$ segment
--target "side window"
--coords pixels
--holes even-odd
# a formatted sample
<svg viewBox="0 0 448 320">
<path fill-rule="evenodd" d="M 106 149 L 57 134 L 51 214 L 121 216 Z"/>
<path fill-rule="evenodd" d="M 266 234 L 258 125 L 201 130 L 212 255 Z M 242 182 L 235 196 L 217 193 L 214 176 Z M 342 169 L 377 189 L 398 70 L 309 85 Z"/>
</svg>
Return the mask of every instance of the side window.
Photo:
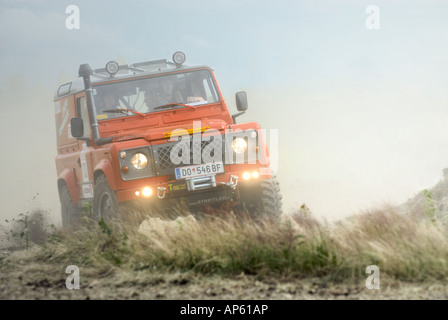
<svg viewBox="0 0 448 320">
<path fill-rule="evenodd" d="M 77 116 L 83 119 L 84 129 L 84 138 L 90 138 L 91 132 L 90 123 L 87 108 L 85 97 L 80 97 L 79 99 L 78 97 L 76 101 L 77 105 Z"/>
</svg>

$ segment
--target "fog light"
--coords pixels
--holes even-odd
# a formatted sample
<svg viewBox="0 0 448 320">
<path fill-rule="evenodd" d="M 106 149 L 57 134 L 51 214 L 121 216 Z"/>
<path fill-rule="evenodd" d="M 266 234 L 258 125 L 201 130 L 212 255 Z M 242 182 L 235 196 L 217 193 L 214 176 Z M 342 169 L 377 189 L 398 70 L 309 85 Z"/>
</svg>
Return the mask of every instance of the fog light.
<svg viewBox="0 0 448 320">
<path fill-rule="evenodd" d="M 259 177 L 259 173 L 257 171 L 253 171 L 252 173 L 252 177 L 255 179 L 257 179 Z"/>
<path fill-rule="evenodd" d="M 178 66 L 182 65 L 185 62 L 186 58 L 185 53 L 178 51 L 174 53 L 172 58 L 174 63 Z"/>
<path fill-rule="evenodd" d="M 140 191 L 136 191 L 135 194 L 137 197 L 140 195 Z"/>
<path fill-rule="evenodd" d="M 112 77 L 118 72 L 119 68 L 119 64 L 115 61 L 109 61 L 106 65 L 106 70 L 111 76 Z"/>
<path fill-rule="evenodd" d="M 249 180 L 251 176 L 249 172 L 244 172 L 243 175 L 243 179 L 245 180 Z"/>
<path fill-rule="evenodd" d="M 151 188 L 147 187 L 145 187 L 142 191 L 143 196 L 147 197 L 151 196 L 152 192 Z"/>
</svg>

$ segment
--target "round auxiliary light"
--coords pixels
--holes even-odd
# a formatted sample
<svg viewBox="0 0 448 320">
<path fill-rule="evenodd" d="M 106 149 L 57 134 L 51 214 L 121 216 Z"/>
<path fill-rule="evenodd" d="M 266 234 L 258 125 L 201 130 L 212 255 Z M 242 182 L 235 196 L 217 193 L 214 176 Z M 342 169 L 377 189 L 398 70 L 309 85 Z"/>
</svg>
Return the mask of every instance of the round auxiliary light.
<svg viewBox="0 0 448 320">
<path fill-rule="evenodd" d="M 251 178 L 251 174 L 248 172 L 244 172 L 243 175 L 243 179 L 245 180 L 249 180 Z"/>
<path fill-rule="evenodd" d="M 106 65 L 106 71 L 112 76 L 116 74 L 118 72 L 119 68 L 119 64 L 115 61 L 109 61 Z"/>
<path fill-rule="evenodd" d="M 142 191 L 142 192 L 145 197 L 149 197 L 152 193 L 152 189 L 148 187 L 145 187 Z"/>
<path fill-rule="evenodd" d="M 180 51 L 178 51 L 174 53 L 172 58 L 174 63 L 179 66 L 183 64 L 186 60 L 186 55 L 182 52 Z"/>
</svg>

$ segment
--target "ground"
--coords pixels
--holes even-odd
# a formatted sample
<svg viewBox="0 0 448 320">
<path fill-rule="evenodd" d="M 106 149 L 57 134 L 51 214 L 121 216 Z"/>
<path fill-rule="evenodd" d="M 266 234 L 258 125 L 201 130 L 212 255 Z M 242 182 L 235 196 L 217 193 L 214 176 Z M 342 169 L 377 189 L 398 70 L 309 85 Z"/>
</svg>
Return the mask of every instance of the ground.
<svg viewBox="0 0 448 320">
<path fill-rule="evenodd" d="M 430 281 L 423 283 L 412 283 L 388 279 L 381 279 L 379 290 L 367 289 L 364 282 L 347 284 L 327 282 L 317 278 L 290 279 L 272 278 L 261 278 L 254 276 L 241 274 L 229 277 L 196 275 L 192 272 L 184 273 L 161 273 L 156 270 L 146 270 L 132 272 L 112 269 L 108 270 L 96 270 L 92 268 L 80 268 L 80 290 L 68 290 L 65 285 L 66 280 L 69 274 L 65 273 L 66 266 L 61 266 L 35 261 L 30 262 L 27 257 L 30 253 L 23 250 L 14 252 L 3 251 L 1 255 L 0 272 L 0 299 L 8 300 L 23 299 L 64 299 L 68 300 L 101 299 L 190 300 L 326 300 L 341 300 L 354 299 L 359 300 L 388 299 L 448 299 L 448 284 L 435 281 Z"/>
</svg>

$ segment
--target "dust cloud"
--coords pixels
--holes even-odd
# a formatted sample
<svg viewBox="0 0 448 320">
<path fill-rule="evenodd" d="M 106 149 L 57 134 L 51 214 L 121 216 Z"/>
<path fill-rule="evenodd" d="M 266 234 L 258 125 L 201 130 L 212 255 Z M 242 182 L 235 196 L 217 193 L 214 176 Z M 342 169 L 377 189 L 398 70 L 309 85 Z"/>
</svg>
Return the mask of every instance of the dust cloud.
<svg viewBox="0 0 448 320">
<path fill-rule="evenodd" d="M 56 81 L 58 74 L 69 80 L 75 77 L 79 64 L 88 62 L 93 68 L 101 67 L 119 54 L 119 61 L 136 62 L 170 57 L 175 50 L 183 50 L 187 55 L 188 65 L 206 64 L 213 68 L 232 114 L 236 113 L 234 95 L 239 89 L 248 92 L 249 109 L 237 122 L 258 121 L 263 128 L 278 130 L 278 176 L 284 198 L 285 211 L 292 210 L 305 203 L 315 215 L 330 218 L 343 216 L 386 203 L 402 203 L 421 190 L 435 185 L 442 177 L 442 169 L 448 167 L 447 92 L 447 24 L 442 14 L 447 5 L 422 3 L 406 6 L 405 1 L 381 3 L 384 20 L 381 29 L 374 32 L 365 28 L 365 4 L 338 4 L 328 1 L 319 5 L 266 3 L 254 9 L 250 2 L 226 3 L 211 12 L 216 28 L 203 28 L 201 20 L 193 19 L 181 33 L 175 24 L 167 25 L 164 33 L 157 32 L 161 19 L 146 19 L 147 12 L 166 11 L 166 5 L 152 4 L 138 11 L 116 4 L 107 15 L 103 14 L 104 5 L 99 2 L 83 4 L 81 30 L 67 30 L 65 5 L 24 3 L 16 4 L 10 1 L 4 3 L 0 11 L 1 68 L 0 99 L 2 113 L 0 131 L 2 136 L 1 185 L 2 207 L 0 218 L 10 217 L 40 207 L 50 212 L 55 222 L 60 222 L 54 158 L 56 154 L 53 91 L 62 81 Z M 179 19 L 204 9 L 202 3 L 191 3 L 171 14 Z M 229 15 L 242 23 L 228 24 Z"/>
<path fill-rule="evenodd" d="M 239 118 L 237 122 L 258 121 L 265 129 L 278 129 L 278 176 L 284 200 L 285 212 L 296 210 L 303 202 L 318 216 L 332 220 L 387 204 L 398 205 L 406 201 L 422 190 L 433 186 L 443 177 L 442 170 L 448 166 L 448 131 L 446 127 L 447 112 L 446 108 L 447 94 L 429 96 L 417 83 L 406 88 L 398 88 L 386 80 L 380 87 L 371 88 L 367 85 L 353 83 L 344 88 L 323 85 L 299 87 L 287 86 L 283 87 L 247 88 L 249 108 L 245 115 Z M 233 101 L 234 97 L 228 97 L 227 101 Z"/>
<path fill-rule="evenodd" d="M 0 117 L 0 133 L 2 137 L 2 148 L 3 154 L 0 161 L 0 174 L 2 178 L 2 182 L 0 191 L 2 196 L 2 209 L 0 213 L 0 223 L 9 218 L 15 217 L 19 214 L 42 208 L 49 214 L 50 221 L 60 224 L 59 203 L 56 182 L 56 170 L 55 166 L 56 146 L 54 115 L 53 90 L 40 85 L 30 83 L 23 75 L 12 75 L 2 82 L 0 88 L 0 103 L 2 110 L 2 117 Z"/>
</svg>

